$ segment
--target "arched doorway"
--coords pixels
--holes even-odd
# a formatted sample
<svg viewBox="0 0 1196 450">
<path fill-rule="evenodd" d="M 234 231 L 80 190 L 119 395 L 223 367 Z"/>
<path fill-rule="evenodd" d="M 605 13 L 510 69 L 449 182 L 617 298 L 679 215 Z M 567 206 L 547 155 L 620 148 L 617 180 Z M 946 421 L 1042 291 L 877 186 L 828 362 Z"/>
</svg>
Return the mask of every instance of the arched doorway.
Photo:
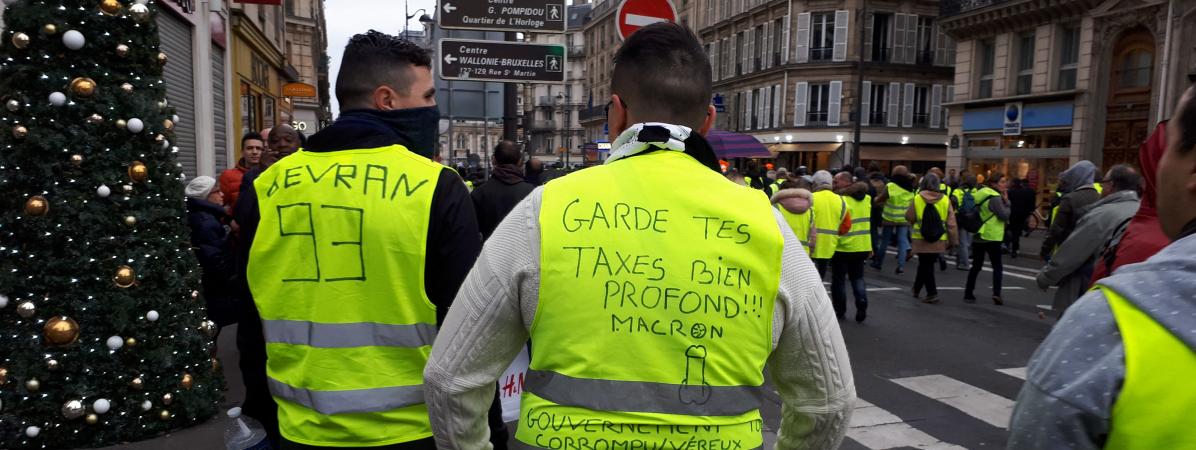
<svg viewBox="0 0 1196 450">
<path fill-rule="evenodd" d="M 1138 161 L 1139 145 L 1147 138 L 1149 129 L 1148 125 L 1155 64 L 1155 40 L 1149 31 L 1144 28 L 1134 28 L 1121 34 L 1114 45 L 1109 72 L 1108 99 L 1102 164 L 1105 170 L 1117 164 L 1126 163 L 1137 165 Z"/>
</svg>

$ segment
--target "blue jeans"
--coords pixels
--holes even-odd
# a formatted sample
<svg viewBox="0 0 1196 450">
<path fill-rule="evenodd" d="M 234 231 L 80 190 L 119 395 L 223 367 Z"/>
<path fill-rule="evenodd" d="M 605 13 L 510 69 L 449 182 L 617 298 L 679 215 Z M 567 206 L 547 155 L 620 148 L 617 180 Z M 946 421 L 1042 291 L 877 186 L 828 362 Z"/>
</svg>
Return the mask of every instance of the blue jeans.
<svg viewBox="0 0 1196 450">
<path fill-rule="evenodd" d="M 872 267 L 880 270 L 883 266 L 883 262 L 889 245 L 895 238 L 898 248 L 897 260 L 898 268 L 903 270 L 907 255 L 910 249 L 910 228 L 908 225 L 904 226 L 896 226 L 884 225 L 882 233 L 882 238 L 875 252 Z"/>
<path fill-rule="evenodd" d="M 965 269 L 970 267 L 970 252 L 972 245 L 973 236 L 971 232 L 964 231 L 961 226 L 959 236 L 959 245 L 957 249 L 957 268 Z"/>
<path fill-rule="evenodd" d="M 848 281 L 852 288 L 855 300 L 856 312 L 862 314 L 867 308 L 868 302 L 864 277 L 864 266 L 868 257 L 868 252 L 837 252 L 832 259 L 832 268 L 831 295 L 833 308 L 837 316 L 841 319 L 845 316 L 846 310 L 847 294 L 846 290 Z"/>
</svg>

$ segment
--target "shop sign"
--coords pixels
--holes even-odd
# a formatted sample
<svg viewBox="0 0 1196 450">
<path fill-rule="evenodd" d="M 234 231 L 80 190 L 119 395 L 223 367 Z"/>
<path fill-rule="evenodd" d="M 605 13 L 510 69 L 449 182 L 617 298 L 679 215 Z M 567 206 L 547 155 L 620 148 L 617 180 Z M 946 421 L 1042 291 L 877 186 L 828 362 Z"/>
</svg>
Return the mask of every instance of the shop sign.
<svg viewBox="0 0 1196 450">
<path fill-rule="evenodd" d="M 1022 134 L 1023 115 L 1023 104 L 1020 102 L 1006 104 L 1004 114 L 1003 136 L 1017 136 Z"/>
<path fill-rule="evenodd" d="M 952 149 L 959 149 L 960 147 L 960 138 L 958 134 L 952 136 L 950 140 L 949 147 Z"/>
<path fill-rule="evenodd" d="M 286 84 L 282 88 L 282 95 L 288 97 L 318 97 L 317 91 L 315 86 L 306 83 L 296 82 Z"/>
</svg>

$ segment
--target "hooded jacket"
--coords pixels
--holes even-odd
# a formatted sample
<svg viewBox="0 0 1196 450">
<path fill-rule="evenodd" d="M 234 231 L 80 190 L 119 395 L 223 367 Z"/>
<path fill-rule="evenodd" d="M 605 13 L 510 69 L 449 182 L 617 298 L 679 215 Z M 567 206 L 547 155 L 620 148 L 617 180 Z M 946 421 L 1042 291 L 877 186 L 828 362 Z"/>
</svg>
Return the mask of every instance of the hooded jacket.
<svg viewBox="0 0 1196 450">
<path fill-rule="evenodd" d="M 224 203 L 232 209 L 235 205 L 238 199 L 242 182 L 244 176 L 250 169 L 244 158 L 241 158 L 235 168 L 228 169 L 221 173 L 218 180 L 219 190 L 224 194 Z"/>
<path fill-rule="evenodd" d="M 502 164 L 495 166 L 489 181 L 474 189 L 470 195 L 478 219 L 479 227 L 484 239 L 489 237 L 494 230 L 507 214 L 535 188 L 531 183 L 526 182 L 518 165 L 514 164 Z"/>
<path fill-rule="evenodd" d="M 1172 241 L 1163 233 L 1156 208 L 1157 171 L 1160 160 L 1167 147 L 1166 122 L 1162 122 L 1156 128 L 1148 140 L 1140 146 L 1140 162 L 1144 185 L 1141 204 L 1136 214 L 1129 223 L 1122 235 L 1111 259 L 1111 264 L 1107 267 L 1104 261 L 1099 261 L 1095 268 L 1093 282 L 1106 277 L 1119 267 L 1144 261 L 1158 252 Z"/>
<path fill-rule="evenodd" d="M 1100 200 L 1100 194 L 1092 187 L 1097 170 L 1096 166 L 1088 161 L 1080 161 L 1061 174 L 1058 192 L 1064 194 L 1059 201 L 1057 213 L 1051 223 L 1047 236 L 1044 240 L 1040 254 L 1046 259 L 1066 240 L 1073 231 L 1081 216 L 1087 211 L 1090 206 Z"/>
<path fill-rule="evenodd" d="M 799 215 L 809 212 L 812 207 L 812 194 L 808 189 L 794 188 L 783 189 L 772 195 L 771 200 L 772 203 L 790 213 Z M 811 220 L 808 240 L 811 249 L 816 246 L 817 234 L 814 230 L 815 223 Z"/>
<path fill-rule="evenodd" d="M 1071 236 L 1060 245 L 1053 256 L 1037 275 L 1038 286 L 1043 289 L 1056 285 L 1060 287 L 1055 293 L 1053 307 L 1055 311 L 1061 313 L 1084 294 L 1089 285 L 1093 264 L 1105 244 L 1112 236 L 1118 226 L 1133 215 L 1139 208 L 1139 198 L 1135 191 L 1121 191 L 1111 194 L 1094 204 L 1080 220 Z"/>
<path fill-rule="evenodd" d="M 942 218 L 948 235 L 948 240 L 931 242 L 921 239 L 911 239 L 911 246 L 914 254 L 942 253 L 947 252 L 948 246 L 958 246 L 958 230 L 955 209 L 946 195 L 940 192 L 932 191 L 922 191 L 917 194 L 929 205 L 934 205 L 941 201 L 948 201 L 948 212 L 947 217 Z M 912 227 L 917 221 L 917 201 L 911 203 L 906 213 L 906 217 Z"/>
<path fill-rule="evenodd" d="M 209 317 L 221 327 L 236 322 L 236 307 L 235 282 L 237 275 L 236 266 L 230 245 L 228 228 L 224 225 L 230 219 L 223 206 L 212 203 L 204 199 L 186 198 L 188 224 L 191 231 L 191 244 L 201 268 L 201 285 Z"/>
<path fill-rule="evenodd" d="M 1125 380 L 1125 349 L 1118 325 L 1102 292 L 1090 291 L 1068 310 L 1033 356 L 1028 367 L 1027 380 L 1021 391 L 1013 414 L 1008 445 L 1009 449 L 1101 449 L 1113 426 L 1111 414 Z M 1126 266 L 1099 283 L 1116 292 L 1172 333 L 1192 350 L 1196 352 L 1196 329 L 1192 328 L 1191 317 L 1196 316 L 1196 260 L 1190 256 L 1196 252 L 1196 236 L 1189 235 L 1170 245 L 1143 263 Z M 1176 380 L 1176 388 L 1191 388 L 1187 380 Z"/>
</svg>

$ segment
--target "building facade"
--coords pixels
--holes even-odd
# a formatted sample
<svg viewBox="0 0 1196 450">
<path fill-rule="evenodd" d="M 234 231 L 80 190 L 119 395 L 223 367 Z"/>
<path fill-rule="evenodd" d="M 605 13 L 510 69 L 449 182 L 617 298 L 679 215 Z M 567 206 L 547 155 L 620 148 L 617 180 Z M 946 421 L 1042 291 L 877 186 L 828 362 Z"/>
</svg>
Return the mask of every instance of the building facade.
<svg viewBox="0 0 1196 450">
<path fill-rule="evenodd" d="M 565 85 L 547 84 L 525 84 L 523 90 L 523 110 L 525 137 L 524 151 L 530 156 L 546 162 L 553 161 L 570 165 L 596 162 L 598 153 L 591 151 L 588 155 L 585 151 L 587 140 L 578 116 L 587 106 L 585 88 L 585 58 L 586 48 L 582 25 L 592 6 L 588 4 L 568 6 L 567 30 L 565 34 L 536 33 L 529 35 L 528 42 L 565 45 L 567 52 L 565 73 L 566 81 Z"/>
<path fill-rule="evenodd" d="M 330 104 L 326 25 L 323 0 L 287 0 L 284 5 L 286 26 L 285 41 L 286 58 L 290 65 L 295 68 L 298 78 L 297 83 L 303 83 L 303 88 L 312 87 L 316 96 L 307 96 L 310 92 L 290 97 L 293 109 L 292 126 L 301 132 L 311 136 L 332 121 Z"/>
<path fill-rule="evenodd" d="M 951 146 L 948 165 L 984 174 L 997 171 L 1028 180 L 1039 192 L 1055 190 L 1058 173 L 1083 158 L 1105 168 L 1120 163 L 1138 164 L 1138 148 L 1159 121 L 1171 117 L 1177 98 L 1196 78 L 1196 3 L 1182 0 L 943 0 L 944 29 L 957 40 L 957 64 L 951 108 L 962 113 L 950 117 Z"/>
<path fill-rule="evenodd" d="M 946 160 L 948 110 L 943 104 L 950 96 L 954 45 L 941 29 L 938 18 L 938 2 L 921 0 L 870 1 L 774 0 L 701 0 L 697 13 L 700 32 L 712 64 L 716 108 L 721 111 L 715 128 L 750 134 L 766 145 L 780 166 L 824 169 L 858 161 L 864 165 L 877 160 L 886 169 L 900 163 L 922 172 Z M 854 144 L 857 124 L 860 132 L 859 145 Z"/>
<path fill-rule="evenodd" d="M 298 80 L 298 73 L 287 61 L 285 50 L 286 22 L 282 5 L 229 3 L 231 8 L 233 80 L 239 100 L 233 104 L 234 114 L 238 121 L 236 137 L 251 131 L 258 131 L 285 123 L 290 124 L 293 119 L 293 108 L 288 99 L 282 95 L 282 85 Z"/>
</svg>

